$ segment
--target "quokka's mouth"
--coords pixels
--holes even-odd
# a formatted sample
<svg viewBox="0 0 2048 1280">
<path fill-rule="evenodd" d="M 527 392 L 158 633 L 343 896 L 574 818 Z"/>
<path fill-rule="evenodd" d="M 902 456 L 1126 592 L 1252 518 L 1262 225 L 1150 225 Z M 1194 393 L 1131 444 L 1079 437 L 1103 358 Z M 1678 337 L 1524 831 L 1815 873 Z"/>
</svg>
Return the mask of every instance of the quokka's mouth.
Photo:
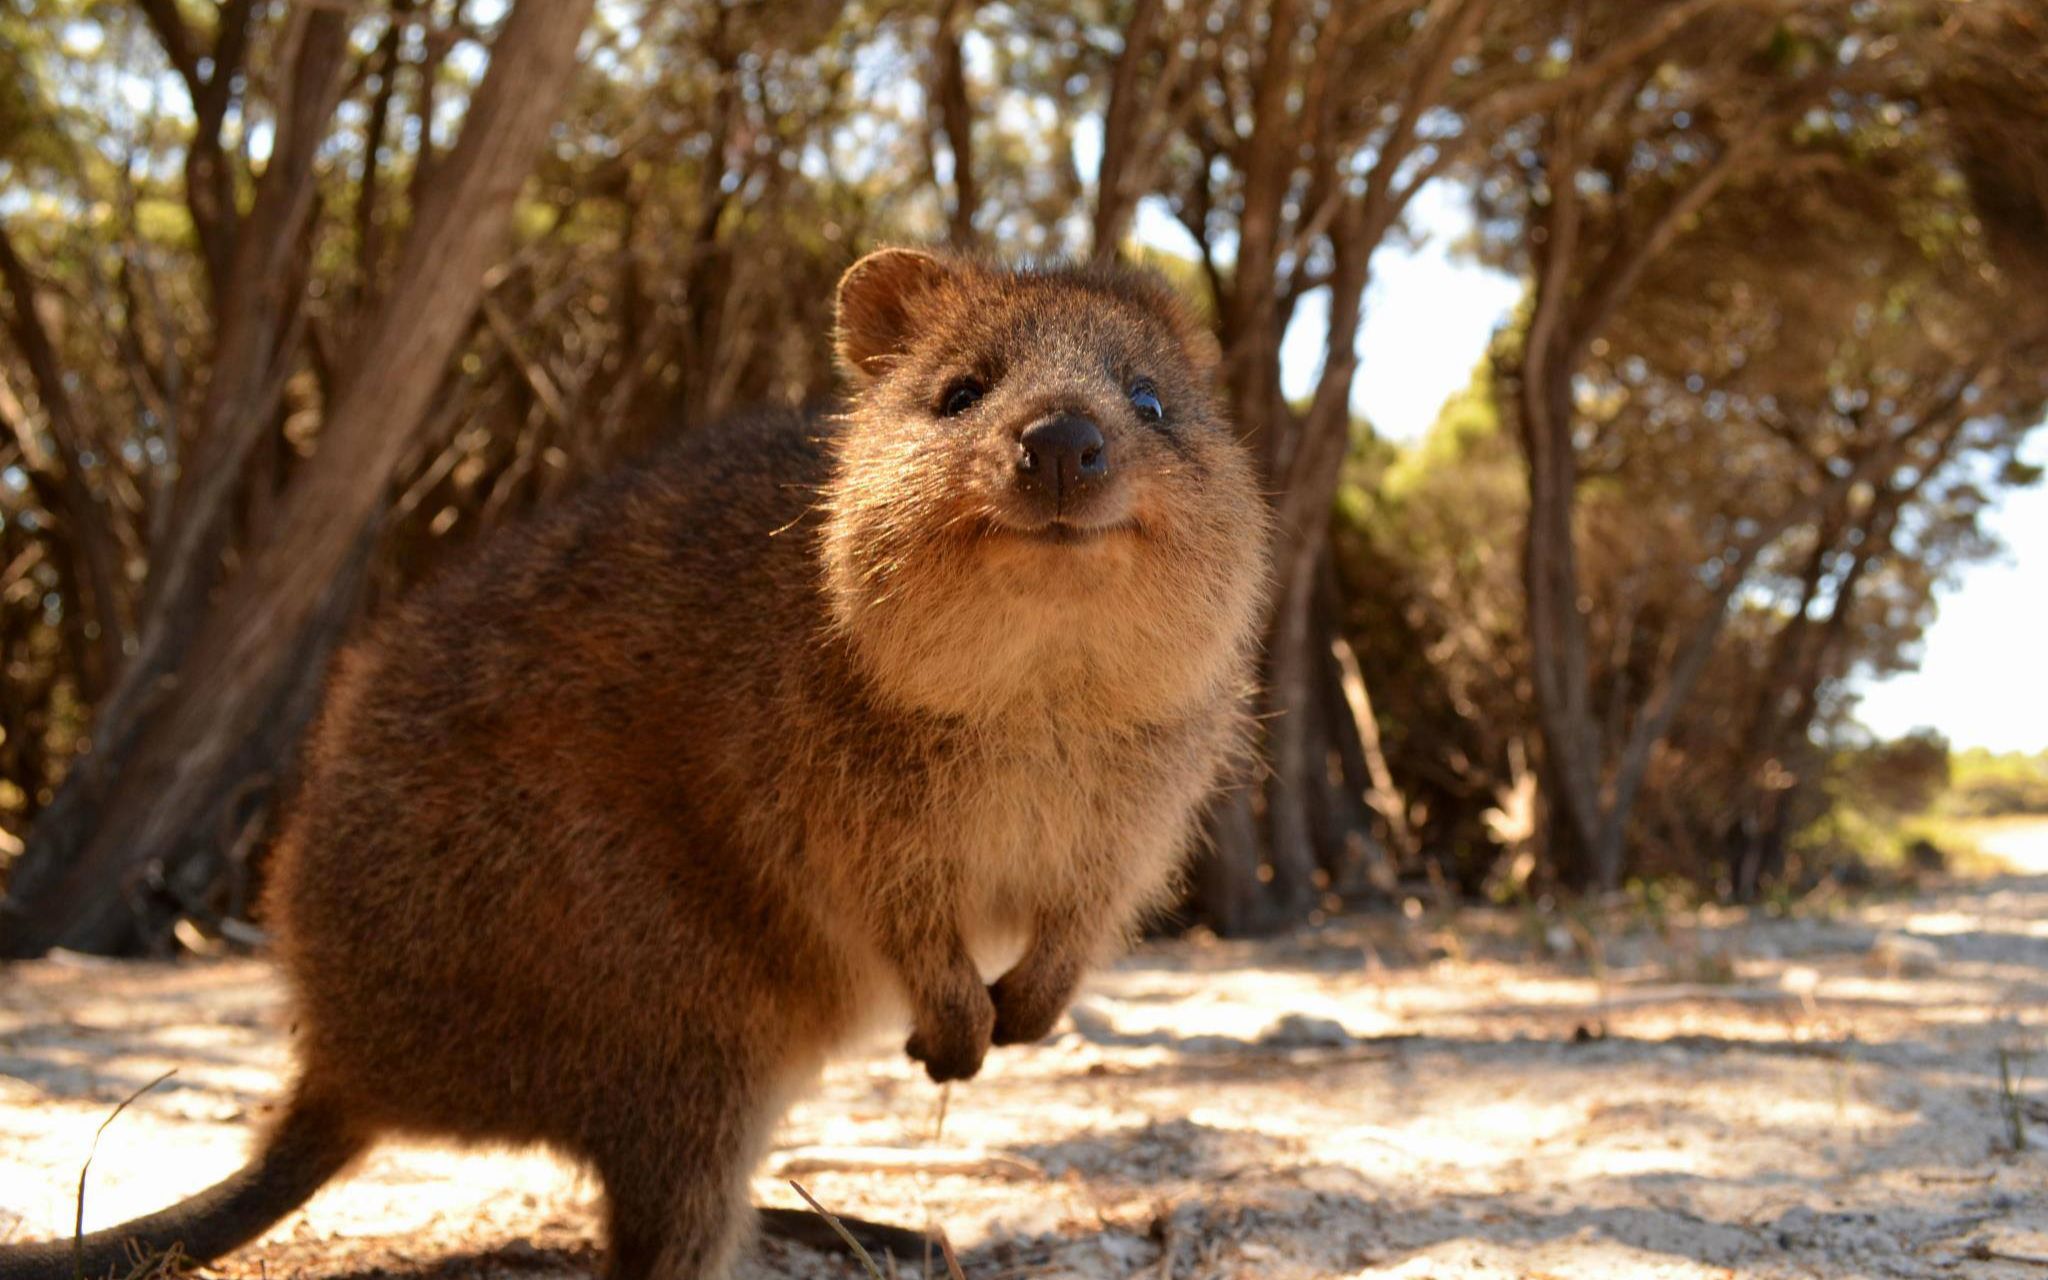
<svg viewBox="0 0 2048 1280">
<path fill-rule="evenodd" d="M 1067 520 L 1055 519 L 1033 527 L 997 525 L 998 532 L 1052 546 L 1086 546 L 1120 535 L 1138 533 L 1137 521 L 1127 519 L 1096 525 L 1085 525 Z"/>
</svg>

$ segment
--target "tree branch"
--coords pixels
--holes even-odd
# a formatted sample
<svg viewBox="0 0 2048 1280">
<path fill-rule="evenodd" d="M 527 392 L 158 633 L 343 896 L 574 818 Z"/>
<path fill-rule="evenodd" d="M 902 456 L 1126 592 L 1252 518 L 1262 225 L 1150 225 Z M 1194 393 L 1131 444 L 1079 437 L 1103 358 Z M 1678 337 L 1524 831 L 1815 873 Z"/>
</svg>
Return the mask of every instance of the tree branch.
<svg viewBox="0 0 2048 1280">
<path fill-rule="evenodd" d="M 1495 128 L 1517 118 L 1551 111 L 1581 95 L 1606 84 L 1624 68 L 1659 50 L 1699 16 L 1728 4 L 1731 0 L 1685 0 L 1656 14 L 1639 32 L 1609 44 L 1599 56 L 1556 78 L 1497 93 L 1475 108 L 1474 127 Z"/>
<path fill-rule="evenodd" d="M 19 254 L 4 223 L 0 221 L 0 279 L 13 299 L 7 327 L 29 366 L 57 454 L 56 490 L 69 535 L 83 553 L 87 601 L 100 630 L 101 678 L 110 680 L 117 671 L 127 632 L 121 609 L 122 557 L 112 511 L 87 480 L 81 444 L 85 431 L 69 392 L 57 351 L 39 312 L 37 286 L 33 275 Z M 24 456 L 33 459 L 26 434 L 22 435 Z M 26 433 L 25 422 L 16 427 Z"/>
<path fill-rule="evenodd" d="M 1103 125 L 1103 147 L 1098 165 L 1096 206 L 1092 223 L 1091 255 L 1097 261 L 1107 261 L 1116 255 L 1126 234 L 1138 196 L 1144 188 L 1143 176 L 1136 172 L 1137 136 L 1145 111 L 1139 93 L 1142 66 L 1152 49 L 1163 0 L 1136 0 L 1123 33 L 1123 46 L 1113 69 Z"/>
</svg>

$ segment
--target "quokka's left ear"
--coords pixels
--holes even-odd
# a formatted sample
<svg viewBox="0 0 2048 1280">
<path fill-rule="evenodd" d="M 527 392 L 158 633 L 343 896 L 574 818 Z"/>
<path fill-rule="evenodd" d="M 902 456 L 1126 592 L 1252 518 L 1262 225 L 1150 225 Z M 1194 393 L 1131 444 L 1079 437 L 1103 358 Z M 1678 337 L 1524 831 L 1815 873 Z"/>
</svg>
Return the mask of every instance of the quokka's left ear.
<svg viewBox="0 0 2048 1280">
<path fill-rule="evenodd" d="M 893 247 L 875 250 L 855 262 L 840 278 L 837 295 L 836 352 L 841 363 L 854 378 L 866 383 L 884 372 L 892 359 L 906 353 L 917 330 L 921 308 L 955 276 L 955 269 L 937 256 L 920 250 Z"/>
</svg>

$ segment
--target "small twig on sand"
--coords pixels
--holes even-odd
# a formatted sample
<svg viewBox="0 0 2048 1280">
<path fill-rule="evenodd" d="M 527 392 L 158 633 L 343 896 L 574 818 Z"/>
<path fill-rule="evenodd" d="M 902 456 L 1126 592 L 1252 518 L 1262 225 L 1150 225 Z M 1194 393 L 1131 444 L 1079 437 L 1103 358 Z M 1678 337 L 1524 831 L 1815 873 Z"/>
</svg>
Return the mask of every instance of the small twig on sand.
<svg viewBox="0 0 2048 1280">
<path fill-rule="evenodd" d="M 79 1175 L 75 1209 L 73 1252 L 73 1280 L 84 1280 L 83 1225 L 86 1187 L 90 1168 L 100 1139 L 106 1130 L 129 1105 L 176 1074 L 176 1067 L 163 1073 L 134 1091 L 121 1101 L 97 1128 Z"/>
<path fill-rule="evenodd" d="M 932 1233 L 936 1238 L 946 1264 L 949 1280 L 965 1280 L 964 1273 L 949 1239 L 943 1230 L 935 1228 Z"/>
<path fill-rule="evenodd" d="M 178 1276 L 187 1270 L 192 1264 L 181 1244 L 174 1243 L 162 1253 L 151 1255 L 131 1243 L 132 1266 L 123 1280 L 156 1280 L 156 1278 Z"/>
<path fill-rule="evenodd" d="M 837 1217 L 824 1208 L 800 1183 L 790 1178 L 789 1184 L 814 1212 L 826 1222 L 852 1251 L 872 1280 L 886 1280 L 883 1273 L 852 1233 L 843 1226 Z"/>
</svg>

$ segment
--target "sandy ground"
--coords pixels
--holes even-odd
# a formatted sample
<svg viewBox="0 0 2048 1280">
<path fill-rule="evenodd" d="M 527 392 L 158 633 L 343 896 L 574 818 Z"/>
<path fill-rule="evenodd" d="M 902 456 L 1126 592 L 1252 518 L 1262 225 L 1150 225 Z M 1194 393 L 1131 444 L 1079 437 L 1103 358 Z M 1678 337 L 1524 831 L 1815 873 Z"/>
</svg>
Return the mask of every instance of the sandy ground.
<svg viewBox="0 0 2048 1280">
<path fill-rule="evenodd" d="M 2001 1090 L 1999 1061 L 2048 1077 L 2048 827 L 2000 837 L 2022 873 L 1771 919 L 1728 912 L 1588 933 L 1506 912 L 1344 921 L 1275 943 L 1188 941 L 1148 948 L 1093 982 L 1067 1024 L 1044 1046 L 996 1052 L 981 1079 L 954 1089 L 939 1133 L 938 1090 L 894 1056 L 844 1063 L 789 1117 L 778 1145 L 907 1151 L 913 1168 L 804 1171 L 807 1187 L 835 1210 L 945 1228 L 971 1280 L 1022 1277 L 1600 1277 L 2048 1277 L 2048 1086 Z M 166 1068 L 179 1074 L 129 1107 L 101 1141 L 84 1208 L 88 1229 L 154 1208 L 234 1167 L 285 1066 L 277 982 L 260 960 L 111 965 L 71 958 L 13 967 L 0 982 L 0 1239 L 69 1234 L 81 1160 L 112 1105 Z M 599 1268 L 591 1185 L 545 1155 L 388 1146 L 218 1271 L 228 1276 L 582 1277 Z M 769 1244 L 746 1263 L 746 1278 L 856 1275 L 847 1262 Z M 756 1187 L 763 1202 L 797 1204 L 785 1181 L 765 1170 Z M 955 1147 L 988 1157 L 962 1172 L 931 1165 Z"/>
</svg>

